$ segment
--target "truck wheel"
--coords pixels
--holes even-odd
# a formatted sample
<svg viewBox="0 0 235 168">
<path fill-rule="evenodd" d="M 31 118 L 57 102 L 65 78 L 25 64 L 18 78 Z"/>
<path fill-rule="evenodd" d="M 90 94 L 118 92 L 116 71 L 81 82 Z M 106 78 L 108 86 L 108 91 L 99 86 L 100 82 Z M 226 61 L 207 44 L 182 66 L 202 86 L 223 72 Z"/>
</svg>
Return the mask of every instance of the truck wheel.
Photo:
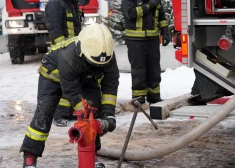
<svg viewBox="0 0 235 168">
<path fill-rule="evenodd" d="M 24 62 L 24 53 L 22 43 L 22 37 L 20 36 L 9 35 L 8 40 L 9 52 L 12 64 L 23 64 Z"/>
<path fill-rule="evenodd" d="M 24 52 L 22 51 L 23 50 L 17 47 L 9 47 L 9 51 L 12 64 L 23 64 L 24 62 Z"/>
</svg>

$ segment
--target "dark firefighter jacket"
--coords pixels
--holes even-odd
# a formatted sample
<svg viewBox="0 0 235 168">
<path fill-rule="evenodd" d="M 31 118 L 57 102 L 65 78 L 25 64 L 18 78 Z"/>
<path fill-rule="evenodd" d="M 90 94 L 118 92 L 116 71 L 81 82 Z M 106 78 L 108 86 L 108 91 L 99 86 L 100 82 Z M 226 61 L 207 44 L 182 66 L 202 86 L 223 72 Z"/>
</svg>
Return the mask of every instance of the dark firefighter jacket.
<svg viewBox="0 0 235 168">
<path fill-rule="evenodd" d="M 46 24 L 52 44 L 53 45 L 64 40 L 64 39 L 73 37 L 78 35 L 81 30 L 81 18 L 82 13 L 78 8 L 78 1 L 76 0 L 49 0 L 47 4 L 45 9 L 46 19 Z"/>
<path fill-rule="evenodd" d="M 56 82 L 60 82 L 63 91 L 63 95 L 69 102 L 75 110 L 80 110 L 83 108 L 81 100 L 82 96 L 82 90 L 83 86 L 89 87 L 89 86 L 97 86 L 97 88 L 101 90 L 102 96 L 101 116 L 104 112 L 106 116 L 113 116 L 115 112 L 118 84 L 119 86 L 119 72 L 116 61 L 115 54 L 109 63 L 103 67 L 96 67 L 91 65 L 85 60 L 84 56 L 80 57 L 78 55 L 74 41 L 77 38 L 75 37 L 59 43 L 52 48 L 51 51 L 46 54 L 43 59 L 42 64 L 39 69 L 39 73 L 45 77 L 50 79 Z"/>
<path fill-rule="evenodd" d="M 148 9 L 146 5 L 138 5 L 138 4 L 137 0 L 123 0 L 122 3 L 122 8 L 124 12 L 125 28 L 125 35 L 127 39 L 145 39 L 154 38 L 158 37 L 161 30 L 161 29 L 165 27 L 168 31 L 168 23 L 165 17 L 165 14 L 164 9 L 161 4 L 151 9 Z M 143 0 L 143 4 L 147 4 L 148 0 Z"/>
</svg>

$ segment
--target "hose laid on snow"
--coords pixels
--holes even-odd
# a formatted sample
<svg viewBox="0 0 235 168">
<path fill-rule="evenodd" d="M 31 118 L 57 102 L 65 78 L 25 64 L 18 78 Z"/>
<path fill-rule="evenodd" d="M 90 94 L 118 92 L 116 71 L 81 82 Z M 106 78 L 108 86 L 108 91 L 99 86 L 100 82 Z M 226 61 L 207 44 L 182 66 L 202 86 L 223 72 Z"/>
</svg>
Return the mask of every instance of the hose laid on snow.
<svg viewBox="0 0 235 168">
<path fill-rule="evenodd" d="M 206 120 L 200 124 L 195 128 L 189 132 L 184 135 L 180 137 L 174 141 L 164 145 L 159 146 L 158 148 L 144 151 L 140 152 L 132 151 L 127 151 L 124 158 L 125 160 L 140 161 L 148 160 L 158 158 L 172 153 L 180 149 L 194 141 L 204 134 L 212 128 L 222 120 L 230 113 L 235 109 L 235 96 L 232 97 L 232 98 L 223 105 L 222 105 L 220 109 L 212 115 Z M 99 153 L 98 154 L 106 157 L 110 157 L 112 158 L 119 159 L 119 158 L 121 154 L 121 149 L 114 149 L 102 146 L 101 150 L 97 152 Z"/>
</svg>

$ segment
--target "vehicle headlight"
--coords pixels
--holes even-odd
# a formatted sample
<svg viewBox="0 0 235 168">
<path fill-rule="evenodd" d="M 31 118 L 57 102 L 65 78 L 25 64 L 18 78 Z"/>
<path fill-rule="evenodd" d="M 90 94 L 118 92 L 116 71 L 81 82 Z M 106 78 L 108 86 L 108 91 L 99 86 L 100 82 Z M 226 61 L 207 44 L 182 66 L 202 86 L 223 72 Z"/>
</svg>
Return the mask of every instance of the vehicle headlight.
<svg viewBox="0 0 235 168">
<path fill-rule="evenodd" d="M 9 20 L 7 21 L 6 22 L 6 27 L 9 28 L 21 28 L 26 26 L 25 23 L 25 21 L 23 20 Z"/>
<path fill-rule="evenodd" d="M 91 17 L 85 17 L 84 21 L 84 25 L 88 25 L 94 23 L 100 23 L 100 21 L 99 17 L 93 16 Z"/>
</svg>

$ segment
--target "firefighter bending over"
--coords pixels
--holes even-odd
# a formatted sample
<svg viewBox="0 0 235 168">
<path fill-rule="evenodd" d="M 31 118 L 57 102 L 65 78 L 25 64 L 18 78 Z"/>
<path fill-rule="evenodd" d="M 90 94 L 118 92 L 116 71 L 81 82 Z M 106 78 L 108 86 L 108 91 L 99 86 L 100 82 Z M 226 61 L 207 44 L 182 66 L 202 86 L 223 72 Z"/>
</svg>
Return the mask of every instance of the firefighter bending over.
<svg viewBox="0 0 235 168">
<path fill-rule="evenodd" d="M 95 23 L 84 28 L 78 36 L 62 42 L 54 46 L 49 53 L 46 54 L 43 59 L 42 64 L 39 69 L 40 77 L 39 75 L 38 93 L 37 100 L 38 98 L 37 108 L 33 118 L 28 128 L 20 151 L 24 153 L 24 168 L 35 168 L 36 166 L 37 157 L 41 157 L 43 153 L 46 141 L 49 134 L 53 118 L 54 112 L 63 93 L 65 97 L 70 103 L 75 110 L 83 110 L 81 99 L 83 98 L 88 101 L 92 101 L 92 106 L 100 109 L 95 114 L 95 118 L 99 118 L 103 122 L 108 123 L 103 131 L 104 133 L 113 131 L 116 127 L 115 112 L 116 101 L 118 85 L 119 85 L 119 72 L 113 50 L 114 42 L 111 34 L 107 27 Z M 100 137 L 97 136 L 95 144 L 96 147 L 96 151 L 101 148 Z"/>
<path fill-rule="evenodd" d="M 155 103 L 161 101 L 160 90 L 161 73 L 160 60 L 159 37 L 160 32 L 163 38 L 162 43 L 163 46 L 167 46 L 169 42 L 169 38 L 168 23 L 165 17 L 165 13 L 162 5 L 160 0 L 122 0 L 122 8 L 124 13 L 125 29 L 125 34 L 126 42 L 128 50 L 128 58 L 131 65 L 132 85 L 132 98 L 140 97 L 139 102 L 143 104 L 146 100 L 145 101 L 146 96 L 149 103 Z"/>
<path fill-rule="evenodd" d="M 46 18 L 47 23 L 46 23 L 51 42 L 51 47 L 52 47 L 60 42 L 78 35 L 80 33 L 81 29 L 82 16 L 84 15 L 83 12 L 78 9 L 78 0 L 49 0 L 47 3 L 45 10 Z M 70 105 L 69 101 L 65 99 L 63 95 L 59 102 L 59 104 L 56 109 L 54 116 L 54 124 L 57 126 L 67 126 L 67 120 L 73 119 L 72 115 L 73 111 L 72 107 Z"/>
</svg>

